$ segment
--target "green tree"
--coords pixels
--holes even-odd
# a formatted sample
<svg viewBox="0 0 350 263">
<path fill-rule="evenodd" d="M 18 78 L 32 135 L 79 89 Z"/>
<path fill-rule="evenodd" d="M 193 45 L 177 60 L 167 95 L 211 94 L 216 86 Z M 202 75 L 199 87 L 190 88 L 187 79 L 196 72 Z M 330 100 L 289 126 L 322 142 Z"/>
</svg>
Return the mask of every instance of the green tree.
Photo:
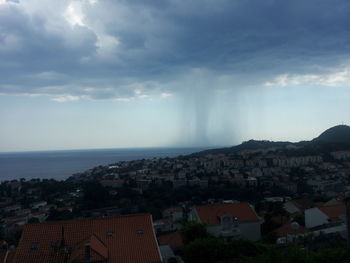
<svg viewBox="0 0 350 263">
<path fill-rule="evenodd" d="M 199 262 L 204 263 L 212 263 L 217 262 L 223 259 L 224 255 L 225 244 L 220 240 L 216 238 L 211 237 L 205 238 L 197 239 L 188 244 L 184 247 L 183 254 L 185 262 L 191 263 L 195 263 Z"/>
<path fill-rule="evenodd" d="M 99 183 L 94 181 L 88 181 L 90 182 L 86 182 L 83 186 L 84 200 L 84 205 L 86 209 L 91 209 L 100 208 L 106 206 L 106 204 L 108 197 L 108 193 L 106 189 Z"/>
<path fill-rule="evenodd" d="M 345 249 L 339 248 L 335 249 L 327 249 L 321 250 L 314 255 L 314 262 L 321 263 L 336 263 L 334 262 L 341 263 L 346 263 L 350 262 L 350 251 Z"/>
<path fill-rule="evenodd" d="M 198 222 L 192 221 L 187 221 L 183 226 L 181 230 L 181 234 L 184 244 L 188 244 L 193 241 L 197 239 L 202 239 L 210 237 L 211 235 L 207 232 L 206 227 L 204 224 Z"/>
</svg>

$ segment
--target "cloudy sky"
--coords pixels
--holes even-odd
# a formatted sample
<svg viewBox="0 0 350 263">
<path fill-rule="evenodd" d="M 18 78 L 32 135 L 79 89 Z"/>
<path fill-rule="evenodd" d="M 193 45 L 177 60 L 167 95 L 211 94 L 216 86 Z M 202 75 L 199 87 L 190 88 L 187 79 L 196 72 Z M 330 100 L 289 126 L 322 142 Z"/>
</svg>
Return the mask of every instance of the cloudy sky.
<svg viewBox="0 0 350 263">
<path fill-rule="evenodd" d="M 341 123 L 350 124 L 350 1 L 346 0 L 101 0 L 22 0 L 12 1 L 0 0 L 0 151 L 71 149 L 129 147 L 233 145 L 252 138 L 258 139 L 298 141 L 311 139 L 327 128 Z"/>
</svg>

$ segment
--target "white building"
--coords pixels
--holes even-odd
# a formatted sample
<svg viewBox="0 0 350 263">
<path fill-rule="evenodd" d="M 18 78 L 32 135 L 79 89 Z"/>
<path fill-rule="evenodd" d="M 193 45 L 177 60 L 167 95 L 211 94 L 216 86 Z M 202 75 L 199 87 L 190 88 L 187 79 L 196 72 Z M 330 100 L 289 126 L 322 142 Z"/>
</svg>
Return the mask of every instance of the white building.
<svg viewBox="0 0 350 263">
<path fill-rule="evenodd" d="M 307 209 L 313 206 L 313 202 L 311 200 L 305 199 L 298 199 L 294 200 L 291 200 L 285 203 L 284 204 L 284 209 L 290 214 L 301 214 Z"/>
<path fill-rule="evenodd" d="M 38 209 L 42 208 L 47 205 L 47 202 L 45 201 L 39 201 L 31 204 L 31 209 Z"/>
<path fill-rule="evenodd" d="M 212 204 L 197 206 L 193 208 L 190 214 L 190 219 L 198 221 L 207 225 L 207 230 L 214 235 L 226 239 L 233 239 L 244 238 L 256 241 L 261 238 L 261 229 L 262 219 L 258 217 L 252 205 L 248 203 L 231 203 L 227 204 Z"/>
<path fill-rule="evenodd" d="M 336 204 L 338 205 L 323 206 L 319 206 L 305 210 L 305 225 L 307 228 L 311 228 L 331 223 L 337 223 L 344 222 L 346 217 L 346 206 L 343 204 Z"/>
</svg>

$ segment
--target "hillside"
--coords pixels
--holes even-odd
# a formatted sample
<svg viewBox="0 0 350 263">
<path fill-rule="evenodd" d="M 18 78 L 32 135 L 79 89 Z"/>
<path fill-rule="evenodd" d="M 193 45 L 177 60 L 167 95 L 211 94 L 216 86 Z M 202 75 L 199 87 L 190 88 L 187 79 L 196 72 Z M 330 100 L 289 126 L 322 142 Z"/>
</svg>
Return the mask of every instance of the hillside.
<svg viewBox="0 0 350 263">
<path fill-rule="evenodd" d="M 317 138 L 313 139 L 313 142 L 327 143 L 350 143 L 350 127 L 346 125 L 338 125 L 328 129 L 321 134 Z"/>
<path fill-rule="evenodd" d="M 322 133 L 317 137 L 310 141 L 302 141 L 297 143 L 287 142 L 278 142 L 263 140 L 262 141 L 252 140 L 246 141 L 236 146 L 224 148 L 213 149 L 207 150 L 193 154 L 194 155 L 219 154 L 233 154 L 239 151 L 244 150 L 264 149 L 271 148 L 279 148 L 285 150 L 290 154 L 294 155 L 303 155 L 323 153 L 332 151 L 343 150 L 350 150 L 350 127 L 346 125 L 338 125 L 328 129 Z M 288 146 L 294 145 L 298 149 L 289 150 L 285 149 L 287 145 Z"/>
<path fill-rule="evenodd" d="M 276 142 L 265 140 L 250 140 L 243 142 L 243 143 L 236 146 L 223 148 L 213 149 L 203 151 L 196 153 L 192 154 L 195 155 L 218 154 L 231 154 L 244 150 L 264 149 L 273 148 L 283 148 L 288 145 L 292 145 L 294 143 L 288 142 Z"/>
</svg>

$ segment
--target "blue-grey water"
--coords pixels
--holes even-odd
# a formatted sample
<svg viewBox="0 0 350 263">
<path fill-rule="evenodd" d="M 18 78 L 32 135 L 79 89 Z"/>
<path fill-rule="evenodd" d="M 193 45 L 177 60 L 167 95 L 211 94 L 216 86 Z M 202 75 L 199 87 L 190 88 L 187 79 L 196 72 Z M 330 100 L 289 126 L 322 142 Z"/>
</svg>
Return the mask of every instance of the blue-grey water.
<svg viewBox="0 0 350 263">
<path fill-rule="evenodd" d="M 125 161 L 158 157 L 174 157 L 204 150 L 204 148 L 133 148 L 129 149 L 107 149 L 85 150 L 44 151 L 32 152 L 0 153 L 0 181 L 24 178 L 28 179 L 35 178 L 53 178 L 59 180 L 65 179 L 75 173 L 84 171 L 99 165 L 105 165 L 115 163 L 119 161 Z"/>
</svg>

